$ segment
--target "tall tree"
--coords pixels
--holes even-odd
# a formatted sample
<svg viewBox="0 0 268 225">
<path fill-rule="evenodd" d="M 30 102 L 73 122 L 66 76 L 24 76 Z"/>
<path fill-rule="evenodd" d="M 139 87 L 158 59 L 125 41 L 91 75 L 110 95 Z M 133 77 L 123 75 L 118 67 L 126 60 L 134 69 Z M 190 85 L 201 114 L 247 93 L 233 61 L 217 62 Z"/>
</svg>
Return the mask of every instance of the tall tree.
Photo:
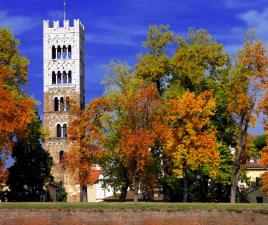
<svg viewBox="0 0 268 225">
<path fill-rule="evenodd" d="M 121 138 L 120 139 L 117 146 L 118 151 L 123 157 L 123 161 L 129 172 L 129 176 L 134 188 L 134 201 L 138 201 L 138 191 L 142 177 L 144 177 L 146 169 L 151 164 L 153 157 L 151 150 L 154 147 L 157 140 L 161 139 L 161 135 L 166 132 L 162 129 L 162 134 L 160 134 L 159 129 L 164 127 L 161 121 L 161 117 L 158 112 L 161 105 L 161 101 L 154 87 L 143 87 L 135 91 L 129 91 L 126 96 L 121 96 L 119 103 L 121 108 L 125 108 L 121 111 L 123 112 L 121 125 L 117 128 Z"/>
<path fill-rule="evenodd" d="M 211 124 L 211 118 L 214 114 L 215 107 L 216 103 L 211 92 L 204 92 L 197 96 L 196 95 L 188 91 L 183 94 L 181 98 L 172 99 L 168 102 L 167 115 L 167 119 L 170 126 L 171 126 L 172 132 L 171 136 L 167 137 L 168 141 L 167 148 L 172 149 L 174 162 L 175 165 L 174 172 L 177 176 L 181 176 L 183 180 L 183 202 L 187 201 L 188 184 L 187 173 L 189 169 L 196 170 L 201 168 L 211 176 L 215 176 L 220 159 L 219 154 L 216 150 L 217 145 L 215 131 Z"/>
<path fill-rule="evenodd" d="M 236 198 L 237 186 L 240 174 L 241 166 L 243 166 L 248 159 L 250 149 L 249 146 L 248 130 L 250 126 L 254 126 L 257 114 L 254 111 L 262 105 L 258 103 L 257 95 L 263 87 L 263 83 L 267 81 L 267 67 L 268 59 L 266 55 L 266 51 L 261 41 L 256 41 L 254 33 L 251 31 L 246 34 L 243 49 L 239 52 L 235 62 L 235 64 L 231 72 L 230 87 L 228 94 L 228 110 L 234 121 L 236 126 L 236 149 L 234 158 L 234 162 L 231 181 L 231 197 L 230 202 L 235 204 Z"/>
<path fill-rule="evenodd" d="M 43 137 L 41 121 L 36 111 L 36 116 L 32 121 L 27 127 L 27 133 L 22 137 L 18 136 L 12 151 L 12 156 L 15 162 L 8 170 L 9 174 L 7 184 L 9 186 L 8 201 L 45 201 L 49 200 L 47 191 L 44 188 L 45 184 L 52 180 L 52 176 L 50 174 L 52 163 L 52 159 L 49 154 L 43 149 L 42 144 Z"/>
<path fill-rule="evenodd" d="M 31 121 L 34 116 L 34 109 L 35 101 L 26 94 L 23 89 L 23 85 L 27 85 L 27 69 L 28 61 L 26 58 L 21 56 L 17 48 L 19 43 L 13 36 L 11 32 L 6 28 L 0 28 L 0 97 L 0 151 L 3 153 L 2 156 L 11 152 L 14 139 L 14 136 L 18 135 L 22 136 L 25 132 L 27 126 Z M 0 175 L 1 182 L 3 182 L 2 178 L 5 178 L 4 161 L 1 156 L 1 165 L 3 165 Z"/>
</svg>

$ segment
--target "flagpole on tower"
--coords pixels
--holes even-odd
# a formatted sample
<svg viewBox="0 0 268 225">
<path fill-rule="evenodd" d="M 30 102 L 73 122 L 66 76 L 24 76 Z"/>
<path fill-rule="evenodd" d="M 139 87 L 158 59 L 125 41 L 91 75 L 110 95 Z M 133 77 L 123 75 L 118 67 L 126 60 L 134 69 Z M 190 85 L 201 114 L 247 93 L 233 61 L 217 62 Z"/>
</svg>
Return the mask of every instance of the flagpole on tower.
<svg viewBox="0 0 268 225">
<path fill-rule="evenodd" d="M 66 0 L 64 0 L 64 20 L 66 20 Z"/>
</svg>

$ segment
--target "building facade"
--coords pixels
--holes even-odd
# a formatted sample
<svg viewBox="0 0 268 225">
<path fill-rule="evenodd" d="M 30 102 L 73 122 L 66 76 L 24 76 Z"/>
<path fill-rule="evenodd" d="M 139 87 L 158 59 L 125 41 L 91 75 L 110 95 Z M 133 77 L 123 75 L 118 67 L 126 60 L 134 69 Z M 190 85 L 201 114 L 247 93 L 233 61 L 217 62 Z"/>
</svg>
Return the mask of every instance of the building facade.
<svg viewBox="0 0 268 225">
<path fill-rule="evenodd" d="M 61 25 L 59 21 L 50 22 L 46 19 L 43 23 L 43 44 L 44 98 L 44 127 L 48 134 L 45 143 L 45 148 L 52 156 L 54 163 L 52 170 L 52 174 L 56 181 L 60 182 L 66 190 L 68 194 L 67 200 L 76 202 L 79 201 L 87 201 L 86 187 L 81 187 L 73 181 L 66 171 L 62 162 L 63 157 L 72 146 L 66 142 L 69 117 L 70 101 L 75 102 L 83 110 L 85 106 L 85 75 L 84 52 L 84 27 L 79 20 L 70 21 L 65 19 Z"/>
</svg>

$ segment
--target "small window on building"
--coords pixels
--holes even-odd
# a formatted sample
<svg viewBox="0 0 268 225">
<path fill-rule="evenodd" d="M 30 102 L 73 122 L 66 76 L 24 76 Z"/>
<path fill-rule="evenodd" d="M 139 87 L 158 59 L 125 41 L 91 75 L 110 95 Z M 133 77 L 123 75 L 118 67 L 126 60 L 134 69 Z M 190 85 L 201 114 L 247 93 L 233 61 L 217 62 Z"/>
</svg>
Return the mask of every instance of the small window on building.
<svg viewBox="0 0 268 225">
<path fill-rule="evenodd" d="M 69 71 L 68 74 L 68 84 L 72 84 L 72 71 Z"/>
<path fill-rule="evenodd" d="M 52 75 L 52 84 L 56 84 L 56 74 L 53 70 Z"/>
<path fill-rule="evenodd" d="M 65 70 L 63 73 L 63 84 L 67 84 L 67 74 Z"/>
<path fill-rule="evenodd" d="M 71 59 L 72 57 L 72 50 L 71 45 L 68 45 L 68 59 Z"/>
<path fill-rule="evenodd" d="M 59 156 L 59 163 L 63 163 L 62 162 L 64 158 L 64 151 L 60 151 Z"/>
<path fill-rule="evenodd" d="M 259 196 L 256 197 L 256 202 L 259 203 L 263 203 L 263 197 Z"/>
<path fill-rule="evenodd" d="M 52 59 L 56 59 L 56 50 L 55 46 L 52 46 Z"/>
<path fill-rule="evenodd" d="M 66 138 L 67 136 L 67 125 L 65 123 L 63 126 L 63 137 Z"/>
<path fill-rule="evenodd" d="M 57 124 L 57 137 L 61 137 L 61 125 L 59 124 Z"/>
<path fill-rule="evenodd" d="M 261 186 L 261 182 L 262 180 L 260 177 L 256 177 L 256 187 L 260 187 Z"/>
<path fill-rule="evenodd" d="M 57 76 L 57 84 L 61 84 L 61 73 L 62 72 L 58 71 Z"/>
<path fill-rule="evenodd" d="M 64 111 L 64 98 L 62 96 L 60 99 L 60 111 Z"/>
<path fill-rule="evenodd" d="M 59 111 L 59 106 L 58 108 L 59 102 L 57 97 L 55 97 L 54 100 L 54 111 Z"/>
<path fill-rule="evenodd" d="M 57 59 L 61 59 L 61 47 L 59 45 L 57 48 Z"/>
<path fill-rule="evenodd" d="M 67 57 L 67 49 L 65 45 L 63 47 L 63 54 L 62 52 L 63 59 L 66 59 Z"/>
</svg>

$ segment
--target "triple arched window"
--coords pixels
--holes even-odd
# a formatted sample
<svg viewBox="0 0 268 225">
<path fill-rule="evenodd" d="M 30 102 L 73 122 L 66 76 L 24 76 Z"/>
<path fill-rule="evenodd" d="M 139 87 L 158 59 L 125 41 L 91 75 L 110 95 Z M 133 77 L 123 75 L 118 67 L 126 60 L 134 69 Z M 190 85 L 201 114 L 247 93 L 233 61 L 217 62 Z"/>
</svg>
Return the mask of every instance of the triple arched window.
<svg viewBox="0 0 268 225">
<path fill-rule="evenodd" d="M 56 85 L 67 84 L 72 84 L 72 71 L 68 71 L 68 73 L 65 71 L 62 72 L 58 71 L 57 74 L 54 70 L 52 73 L 52 85 L 58 84 Z"/>
<path fill-rule="evenodd" d="M 56 129 L 56 133 L 57 137 L 66 138 L 67 136 L 67 124 L 62 124 L 64 125 L 58 124 L 57 123 Z"/>
<path fill-rule="evenodd" d="M 68 97 L 55 97 L 54 100 L 54 111 L 69 111 L 70 107 L 70 98 Z"/>
<path fill-rule="evenodd" d="M 71 45 L 66 46 L 66 45 L 61 46 L 59 45 L 57 46 L 52 46 L 52 59 L 71 59 L 72 57 L 72 49 Z"/>
</svg>

